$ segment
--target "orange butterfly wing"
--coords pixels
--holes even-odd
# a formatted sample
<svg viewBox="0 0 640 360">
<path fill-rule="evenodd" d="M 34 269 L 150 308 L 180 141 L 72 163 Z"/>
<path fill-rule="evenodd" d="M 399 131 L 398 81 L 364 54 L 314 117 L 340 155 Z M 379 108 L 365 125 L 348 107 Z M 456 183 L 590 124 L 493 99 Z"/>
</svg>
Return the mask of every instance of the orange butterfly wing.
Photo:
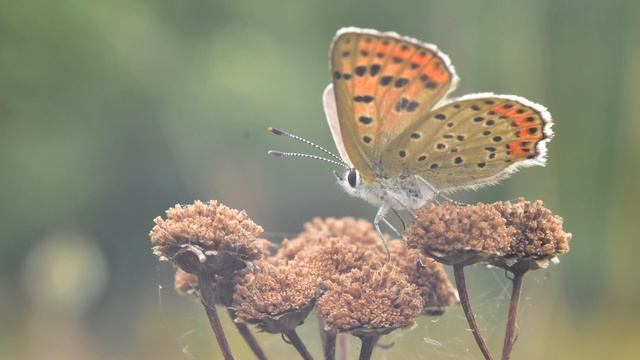
<svg viewBox="0 0 640 360">
<path fill-rule="evenodd" d="M 400 134 L 419 119 L 430 112 L 436 104 L 455 88 L 457 76 L 446 55 L 440 52 L 434 45 L 426 44 L 410 38 L 402 37 L 394 33 L 382 33 L 372 30 L 347 28 L 339 31 L 333 41 L 331 48 L 331 67 L 333 78 L 333 84 L 342 139 L 346 151 L 352 164 L 360 173 L 365 182 L 370 182 L 377 176 L 382 176 L 380 161 L 385 148 Z"/>
</svg>

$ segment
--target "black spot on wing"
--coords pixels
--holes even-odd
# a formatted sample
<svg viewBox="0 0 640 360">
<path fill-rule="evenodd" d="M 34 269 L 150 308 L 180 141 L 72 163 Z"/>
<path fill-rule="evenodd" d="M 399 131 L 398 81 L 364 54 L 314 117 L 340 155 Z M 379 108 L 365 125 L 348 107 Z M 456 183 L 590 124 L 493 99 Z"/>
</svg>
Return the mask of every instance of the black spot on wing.
<svg viewBox="0 0 640 360">
<path fill-rule="evenodd" d="M 374 100 L 374 97 L 370 95 L 356 95 L 358 96 L 354 96 L 353 99 L 355 102 L 370 103 Z"/>
</svg>

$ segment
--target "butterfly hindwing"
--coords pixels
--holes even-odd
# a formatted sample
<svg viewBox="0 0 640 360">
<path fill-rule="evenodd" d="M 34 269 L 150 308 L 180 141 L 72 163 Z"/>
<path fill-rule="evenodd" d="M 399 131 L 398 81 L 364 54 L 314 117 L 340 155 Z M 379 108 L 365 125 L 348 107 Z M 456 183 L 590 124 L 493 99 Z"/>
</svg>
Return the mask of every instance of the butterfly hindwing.
<svg viewBox="0 0 640 360">
<path fill-rule="evenodd" d="M 551 117 L 544 107 L 519 97 L 488 94 L 478 94 L 463 97 L 435 109 L 429 114 L 408 128 L 390 144 L 382 159 L 385 171 L 418 175 L 442 192 L 459 188 L 477 187 L 495 182 L 507 176 L 520 167 L 545 164 L 545 143 L 552 137 L 551 124 Z"/>
<path fill-rule="evenodd" d="M 457 78 L 447 56 L 438 51 L 435 46 L 421 43 L 413 39 L 402 37 L 394 33 L 382 33 L 370 30 L 348 28 L 338 32 L 331 47 L 331 67 L 333 78 L 333 85 L 343 143 L 350 160 L 359 171 L 365 181 L 373 180 L 382 155 L 389 144 L 408 127 L 426 114 L 455 87 Z"/>
</svg>

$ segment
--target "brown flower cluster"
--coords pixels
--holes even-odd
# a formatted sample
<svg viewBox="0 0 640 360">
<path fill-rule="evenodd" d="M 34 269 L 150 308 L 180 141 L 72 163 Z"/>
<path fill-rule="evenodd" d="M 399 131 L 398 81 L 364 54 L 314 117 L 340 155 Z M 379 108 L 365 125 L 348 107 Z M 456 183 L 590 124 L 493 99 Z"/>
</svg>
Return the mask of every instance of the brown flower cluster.
<svg viewBox="0 0 640 360">
<path fill-rule="evenodd" d="M 239 319 L 251 322 L 282 316 L 283 312 L 295 312 L 304 306 L 304 301 L 295 302 L 287 301 L 288 307 L 280 302 L 286 298 L 306 299 L 307 304 L 317 300 L 318 310 L 327 328 L 342 331 L 364 329 L 387 331 L 397 328 L 411 326 L 420 313 L 439 314 L 448 306 L 457 302 L 456 295 L 441 265 L 413 250 L 406 249 L 403 241 L 391 241 L 392 260 L 388 259 L 377 233 L 368 221 L 349 218 L 338 219 L 330 218 L 324 220 L 317 218 L 304 225 L 304 231 L 294 240 L 285 240 L 276 255 L 267 260 L 269 265 L 259 265 L 261 276 L 247 273 L 244 284 L 237 286 L 234 302 Z M 295 297 L 293 291 L 298 291 L 301 296 Z M 258 291 L 266 295 L 255 296 Z M 350 317 L 344 318 L 345 310 Z"/>
<path fill-rule="evenodd" d="M 568 251 L 571 234 L 564 232 L 561 218 L 553 214 L 539 201 L 532 203 L 520 199 L 516 202 L 469 205 L 455 203 L 429 204 L 418 212 L 411 227 L 406 232 L 407 241 L 387 239 L 388 254 L 371 222 L 349 218 L 312 219 L 296 239 L 284 241 L 275 255 L 271 255 L 272 243 L 259 237 L 263 229 L 251 221 L 244 212 L 229 208 L 214 201 L 184 206 L 177 205 L 166 212 L 166 220 L 158 217 L 150 234 L 154 252 L 163 259 L 171 260 L 178 268 L 175 275 L 175 288 L 179 293 L 199 295 L 225 358 L 232 358 L 216 310 L 216 304 L 226 306 L 238 329 L 258 358 L 264 358 L 264 354 L 244 323 L 255 324 L 264 331 L 283 334 L 306 360 L 312 357 L 295 331 L 316 305 L 322 328 L 323 347 L 327 358 L 334 356 L 336 332 L 349 332 L 363 340 L 361 358 L 369 358 L 379 337 L 396 329 L 412 327 L 420 314 L 441 315 L 446 308 L 460 302 L 478 345 L 486 358 L 492 358 L 476 323 L 466 288 L 463 267 L 475 263 L 485 263 L 505 268 L 513 274 L 513 288 L 503 351 L 507 358 L 515 341 L 515 322 L 522 278 L 528 270 L 544 267 Z M 460 298 L 445 274 L 442 263 L 453 265 Z"/>
<path fill-rule="evenodd" d="M 276 333 L 293 329 L 303 321 L 312 307 L 317 293 L 317 284 L 309 269 L 294 261 L 282 266 L 274 265 L 263 260 L 257 266 L 257 273 L 247 271 L 236 287 L 233 299 L 234 307 L 237 316 L 244 321 L 257 324 L 264 330 Z"/>
<path fill-rule="evenodd" d="M 371 223 L 365 220 L 347 217 L 339 219 L 335 218 L 326 218 L 328 219 L 315 218 L 304 225 L 304 231 L 294 240 L 284 240 L 274 258 L 275 261 L 284 262 L 288 261 L 296 257 L 301 251 L 319 248 L 324 246 L 325 242 L 329 242 L 333 239 L 339 237 L 345 237 L 345 243 L 349 243 L 361 247 L 368 247 L 375 251 L 383 250 L 378 234 L 374 231 Z"/>
<path fill-rule="evenodd" d="M 421 312 L 423 308 L 423 303 L 420 291 L 416 285 L 409 283 L 407 275 L 390 262 L 377 269 L 365 265 L 348 273 L 336 276 L 323 284 L 326 291 L 318 301 L 318 310 L 326 325 L 335 330 L 342 331 L 377 330 L 381 334 L 386 333 L 394 329 L 410 327 L 415 324 L 415 319 Z"/>
<path fill-rule="evenodd" d="M 551 211 L 543 206 L 543 202 L 539 200 L 533 203 L 525 201 L 524 199 L 519 199 L 516 203 L 502 202 L 495 203 L 494 207 L 499 211 L 509 227 L 513 227 L 516 231 L 515 235 L 510 245 L 507 255 L 523 257 L 547 257 L 567 253 L 569 249 L 570 234 L 563 231 L 563 220 L 560 216 L 553 215 Z"/>
<path fill-rule="evenodd" d="M 546 266 L 558 256 L 567 253 L 571 234 L 563 231 L 561 218 L 544 207 L 541 201 L 531 203 L 519 198 L 516 203 L 506 202 L 499 202 L 492 204 L 465 205 L 452 203 L 430 204 L 418 212 L 414 223 L 406 232 L 409 246 L 437 259 L 447 264 L 467 264 L 482 262 L 508 268 L 518 264 L 533 269 Z"/>
<path fill-rule="evenodd" d="M 218 274 L 227 275 L 245 267 L 244 262 L 259 259 L 262 255 L 263 245 L 257 237 L 263 230 L 250 219 L 245 212 L 233 209 L 213 201 L 205 203 L 196 200 L 193 204 L 185 206 L 178 205 L 166 211 L 166 220 L 160 217 L 154 218 L 155 225 L 150 233 L 151 242 L 154 246 L 154 253 L 164 259 L 168 259 L 187 272 L 192 273 L 200 273 L 206 271 Z"/>
<path fill-rule="evenodd" d="M 410 283 L 416 285 L 423 300 L 423 313 L 429 315 L 441 315 L 447 308 L 458 303 L 457 293 L 451 283 L 450 283 L 442 265 L 431 258 L 420 254 L 417 250 L 407 248 L 403 240 L 392 240 L 388 244 L 392 259 L 397 265 L 401 272 L 407 275 Z"/>
</svg>

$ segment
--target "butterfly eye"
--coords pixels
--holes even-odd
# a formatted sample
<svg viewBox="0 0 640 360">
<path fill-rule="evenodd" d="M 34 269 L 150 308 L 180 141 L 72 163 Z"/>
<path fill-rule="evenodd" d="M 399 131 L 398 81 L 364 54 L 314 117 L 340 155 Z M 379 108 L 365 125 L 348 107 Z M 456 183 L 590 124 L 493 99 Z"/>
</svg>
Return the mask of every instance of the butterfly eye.
<svg viewBox="0 0 640 360">
<path fill-rule="evenodd" d="M 358 180 L 358 175 L 356 170 L 354 169 L 350 169 L 347 175 L 347 180 L 350 186 L 354 188 L 357 186 Z"/>
</svg>

